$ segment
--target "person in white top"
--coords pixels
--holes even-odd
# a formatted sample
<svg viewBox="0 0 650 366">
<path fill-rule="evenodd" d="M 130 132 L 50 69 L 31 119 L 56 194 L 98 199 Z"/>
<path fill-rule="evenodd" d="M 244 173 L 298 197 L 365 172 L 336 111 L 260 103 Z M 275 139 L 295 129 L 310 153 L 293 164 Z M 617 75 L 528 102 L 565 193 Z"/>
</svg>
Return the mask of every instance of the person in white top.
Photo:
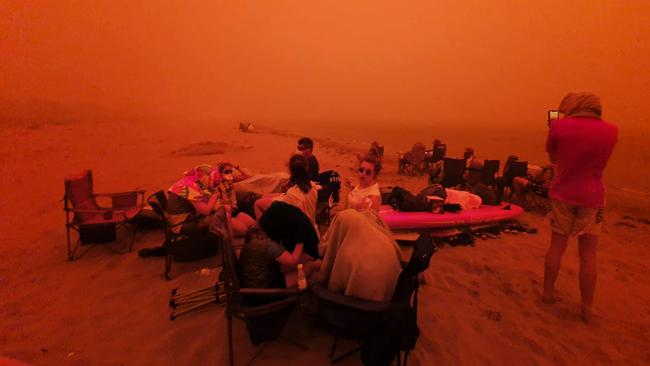
<svg viewBox="0 0 650 366">
<path fill-rule="evenodd" d="M 274 201 L 281 201 L 294 206 L 302 210 L 305 215 L 313 222 L 315 222 L 316 208 L 318 193 L 320 186 L 315 183 L 310 181 L 308 173 L 308 163 L 306 158 L 301 155 L 293 155 L 290 159 L 289 164 L 290 176 L 286 193 L 278 194 L 266 194 L 255 202 L 254 207 L 257 221 L 270 206 Z"/>
<path fill-rule="evenodd" d="M 345 208 L 352 208 L 358 210 L 372 210 L 378 212 L 381 205 L 381 194 L 376 179 L 381 167 L 381 163 L 378 157 L 373 154 L 367 154 L 360 160 L 360 164 L 358 170 L 358 184 L 353 187 L 350 180 L 346 179 L 345 184 L 351 190 L 347 197 Z"/>
</svg>

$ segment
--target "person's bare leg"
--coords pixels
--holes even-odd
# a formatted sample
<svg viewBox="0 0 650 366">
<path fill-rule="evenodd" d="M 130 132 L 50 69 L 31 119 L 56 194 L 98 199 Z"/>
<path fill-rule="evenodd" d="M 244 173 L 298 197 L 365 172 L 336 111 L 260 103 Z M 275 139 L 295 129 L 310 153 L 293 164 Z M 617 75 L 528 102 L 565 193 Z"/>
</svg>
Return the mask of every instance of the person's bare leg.
<svg viewBox="0 0 650 366">
<path fill-rule="evenodd" d="M 241 212 L 237 216 L 232 218 L 231 223 L 232 228 L 233 232 L 233 235 L 237 237 L 241 237 L 245 236 L 248 232 L 256 223 L 254 219 L 245 213 Z"/>
<path fill-rule="evenodd" d="M 543 301 L 547 303 L 552 303 L 557 301 L 558 299 L 555 294 L 555 284 L 559 271 L 562 257 L 566 249 L 568 240 L 568 236 L 560 233 L 552 232 L 551 243 L 546 255 L 545 260 L 544 287 Z"/>
<path fill-rule="evenodd" d="M 265 195 L 263 197 L 255 201 L 254 206 L 254 211 L 256 220 L 258 223 L 262 215 L 271 205 L 273 201 L 273 196 Z"/>
<path fill-rule="evenodd" d="M 594 295 L 597 276 L 597 270 L 596 257 L 598 238 L 596 235 L 588 234 L 583 234 L 578 237 L 579 245 L 580 267 L 580 285 L 582 301 L 582 316 L 584 321 L 587 322 L 590 320 L 592 311 L 591 312 Z"/>
</svg>

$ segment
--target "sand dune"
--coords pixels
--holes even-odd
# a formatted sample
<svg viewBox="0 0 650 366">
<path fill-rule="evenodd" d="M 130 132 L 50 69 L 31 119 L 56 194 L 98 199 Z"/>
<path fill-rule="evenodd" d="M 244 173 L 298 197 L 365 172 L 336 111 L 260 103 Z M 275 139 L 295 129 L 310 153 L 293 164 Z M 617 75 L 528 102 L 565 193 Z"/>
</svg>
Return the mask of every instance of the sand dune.
<svg viewBox="0 0 650 366">
<path fill-rule="evenodd" d="M 295 133 L 239 133 L 236 127 L 193 130 L 177 125 L 143 121 L 136 123 L 67 123 L 0 130 L 0 209 L 2 240 L 0 255 L 0 355 L 37 365 L 204 365 L 225 364 L 227 356 L 224 310 L 219 306 L 170 322 L 167 301 L 173 287 L 196 288 L 214 279 L 195 275 L 194 270 L 213 265 L 211 260 L 175 267 L 175 278 L 168 283 L 161 279 L 162 260 L 138 258 L 137 249 L 160 244 L 163 233 L 149 230 L 136 241 L 134 252 L 121 254 L 112 251 L 124 249 L 121 243 L 95 248 L 74 263 L 66 260 L 64 220 L 62 209 L 63 175 L 92 167 L 97 191 L 144 189 L 149 193 L 168 187 L 184 170 L 198 163 L 215 163 L 222 159 L 236 162 L 255 172 L 283 171 L 286 158 L 295 148 Z M 540 230 L 538 234 L 502 235 L 499 239 L 480 241 L 473 247 L 444 247 L 433 257 L 420 297 L 419 322 L 422 331 L 410 365 L 501 364 L 623 364 L 642 365 L 650 363 L 650 273 L 647 258 L 650 215 L 647 202 L 629 192 L 613 189 L 599 252 L 600 272 L 593 324 L 585 325 L 579 319 L 578 265 L 576 244 L 570 243 L 557 284 L 563 301 L 553 305 L 542 304 L 540 298 L 544 255 L 550 233 L 542 215 L 528 212 L 522 219 Z M 288 334 L 299 338 L 311 347 L 307 352 L 278 341 L 266 347 L 255 363 L 261 365 L 299 364 L 326 365 L 330 339 L 324 331 L 307 329 L 298 314 L 287 330 Z M 316 151 L 323 169 L 336 169 L 344 176 L 351 176 L 355 152 L 365 148 L 366 142 L 354 143 L 324 135 L 318 137 Z M 385 170 L 381 176 L 382 184 L 398 184 L 413 189 L 423 185 L 423 179 L 397 176 L 394 150 L 388 152 Z M 257 351 L 249 342 L 242 323 L 236 322 L 235 330 L 238 364 L 242 364 Z M 387 141 L 390 135 L 367 136 L 369 140 Z M 360 364 L 354 357 L 342 365 Z"/>
</svg>

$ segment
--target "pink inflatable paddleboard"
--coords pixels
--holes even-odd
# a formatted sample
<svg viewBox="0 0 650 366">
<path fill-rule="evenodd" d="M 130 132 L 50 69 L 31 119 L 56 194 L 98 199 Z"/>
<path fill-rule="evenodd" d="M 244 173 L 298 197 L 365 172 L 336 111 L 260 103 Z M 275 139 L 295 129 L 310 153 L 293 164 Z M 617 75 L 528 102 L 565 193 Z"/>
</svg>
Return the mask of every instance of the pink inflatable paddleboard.
<svg viewBox="0 0 650 366">
<path fill-rule="evenodd" d="M 525 212 L 521 207 L 513 204 L 503 204 L 500 206 L 481 206 L 476 209 L 464 210 L 457 213 L 447 212 L 443 214 L 437 214 L 426 212 L 405 212 L 395 211 L 391 206 L 383 205 L 379 212 L 381 217 L 392 230 L 406 230 L 429 229 L 435 229 L 477 225 L 501 222 L 513 219 Z M 508 206 L 510 209 L 503 209 Z"/>
</svg>

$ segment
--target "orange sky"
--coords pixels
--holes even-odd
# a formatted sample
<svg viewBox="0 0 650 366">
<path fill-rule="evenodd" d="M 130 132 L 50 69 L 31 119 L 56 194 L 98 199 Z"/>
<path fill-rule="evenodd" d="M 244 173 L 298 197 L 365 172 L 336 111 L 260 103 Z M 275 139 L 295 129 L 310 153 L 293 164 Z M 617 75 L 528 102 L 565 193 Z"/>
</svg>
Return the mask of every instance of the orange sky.
<svg viewBox="0 0 650 366">
<path fill-rule="evenodd" d="M 629 129 L 650 124 L 650 1 L 590 0 L 572 1 L 458 0 L 392 2 L 382 1 L 61 1 L 3 0 L 0 5 L 0 103 L 28 106 L 34 101 L 70 107 L 90 105 L 145 114 L 203 119 L 272 121 L 289 120 L 332 121 L 500 121 L 507 123 L 543 123 L 546 108 L 556 106 L 567 90 L 590 90 L 602 95 L 606 117 Z"/>
</svg>

